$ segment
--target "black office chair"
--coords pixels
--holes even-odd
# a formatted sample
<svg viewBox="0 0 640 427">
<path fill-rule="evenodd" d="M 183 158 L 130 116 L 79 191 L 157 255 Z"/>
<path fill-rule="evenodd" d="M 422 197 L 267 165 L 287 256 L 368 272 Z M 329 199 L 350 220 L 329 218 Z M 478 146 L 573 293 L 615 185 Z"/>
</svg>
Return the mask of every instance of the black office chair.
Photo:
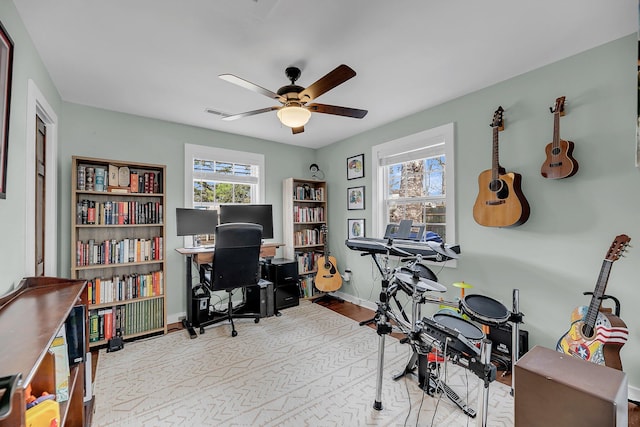
<svg viewBox="0 0 640 427">
<path fill-rule="evenodd" d="M 232 296 L 235 289 L 258 285 L 260 278 L 259 258 L 262 236 L 262 226 L 257 224 L 243 223 L 228 223 L 217 225 L 215 233 L 215 249 L 210 276 L 210 286 L 212 291 L 225 290 L 228 294 L 228 305 L 226 313 L 222 316 L 205 321 L 200 324 L 200 333 L 203 334 L 206 326 L 228 320 L 232 327 L 232 336 L 238 336 L 232 319 L 236 318 L 254 318 L 255 323 L 259 322 L 261 313 L 244 313 L 237 309 L 235 314 L 232 300 Z"/>
</svg>

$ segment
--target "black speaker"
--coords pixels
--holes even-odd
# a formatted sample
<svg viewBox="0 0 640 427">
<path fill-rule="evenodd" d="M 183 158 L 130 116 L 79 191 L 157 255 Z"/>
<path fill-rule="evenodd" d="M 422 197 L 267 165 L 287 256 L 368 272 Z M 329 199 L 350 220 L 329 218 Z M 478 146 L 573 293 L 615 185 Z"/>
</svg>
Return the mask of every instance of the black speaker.
<svg viewBox="0 0 640 427">
<path fill-rule="evenodd" d="M 507 358 L 510 364 L 512 352 L 512 327 L 509 323 L 504 325 L 490 327 L 490 330 L 487 338 L 492 341 L 492 354 L 501 356 Z M 528 331 L 519 328 L 519 349 L 518 358 L 522 357 L 529 349 L 528 342 Z"/>
</svg>

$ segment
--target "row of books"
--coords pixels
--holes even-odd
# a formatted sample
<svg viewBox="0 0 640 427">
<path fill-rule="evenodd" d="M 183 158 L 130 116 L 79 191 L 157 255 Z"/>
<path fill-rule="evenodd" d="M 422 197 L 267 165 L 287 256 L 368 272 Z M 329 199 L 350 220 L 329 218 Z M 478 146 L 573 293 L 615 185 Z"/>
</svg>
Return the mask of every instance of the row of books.
<svg viewBox="0 0 640 427">
<path fill-rule="evenodd" d="M 137 273 L 118 276 L 114 276 L 110 278 L 96 277 L 87 281 L 88 301 L 93 305 L 129 300 L 144 297 L 160 296 L 164 294 L 164 272 L 159 270 L 144 274 Z"/>
<path fill-rule="evenodd" d="M 108 201 L 102 202 L 84 199 L 78 202 L 76 208 L 76 224 L 81 225 L 89 224 L 108 225 L 151 224 L 162 224 L 163 220 L 163 205 L 158 202 L 118 201 Z"/>
<path fill-rule="evenodd" d="M 296 257 L 298 265 L 298 273 L 305 273 L 315 271 L 317 270 L 317 266 L 318 260 L 324 255 L 319 252 L 301 252 L 296 254 Z"/>
<path fill-rule="evenodd" d="M 308 276 L 301 277 L 299 282 L 300 292 L 300 297 L 304 298 L 308 298 L 316 295 L 319 291 L 315 288 L 314 283 L 314 275 L 306 275 Z"/>
<path fill-rule="evenodd" d="M 295 198 L 296 201 L 324 201 L 324 197 L 325 197 L 323 188 L 314 188 L 307 185 L 305 186 L 300 185 L 296 187 L 296 191 Z"/>
<path fill-rule="evenodd" d="M 296 205 L 294 207 L 294 222 L 302 223 L 313 222 L 324 222 L 325 218 L 324 209 L 323 207 L 303 207 Z"/>
<path fill-rule="evenodd" d="M 164 246 L 163 237 L 157 236 L 149 239 L 141 238 L 126 238 L 119 241 L 115 239 L 96 242 L 93 238 L 86 241 L 76 241 L 76 266 L 104 265 L 159 260 L 163 260 Z"/>
<path fill-rule="evenodd" d="M 95 342 L 112 339 L 115 336 L 124 336 L 142 333 L 152 330 L 164 327 L 164 300 L 161 298 L 144 300 L 134 303 L 103 309 L 95 309 L 89 311 L 89 342 Z"/>
<path fill-rule="evenodd" d="M 305 229 L 301 230 L 295 231 L 293 237 L 295 246 L 324 245 L 324 236 L 319 229 Z"/>
<path fill-rule="evenodd" d="M 84 191 L 142 193 L 162 193 L 161 183 L 162 179 L 161 172 L 129 170 L 127 166 L 119 167 L 110 164 L 107 169 L 101 165 L 96 166 L 92 165 L 78 164 L 76 187 L 79 191 Z"/>
</svg>

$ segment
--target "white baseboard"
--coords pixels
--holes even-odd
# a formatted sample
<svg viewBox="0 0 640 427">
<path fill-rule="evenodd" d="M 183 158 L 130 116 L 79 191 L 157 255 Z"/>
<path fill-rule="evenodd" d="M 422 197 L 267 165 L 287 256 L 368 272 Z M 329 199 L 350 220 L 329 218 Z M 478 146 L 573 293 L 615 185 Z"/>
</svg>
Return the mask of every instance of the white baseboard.
<svg viewBox="0 0 640 427">
<path fill-rule="evenodd" d="M 377 304 L 352 295 L 348 294 L 338 291 L 331 293 L 344 300 L 368 309 L 375 311 L 377 310 Z"/>
<path fill-rule="evenodd" d="M 186 312 L 179 312 L 181 313 L 169 314 L 167 316 L 167 324 L 176 323 L 181 323 L 183 318 L 186 318 Z"/>
<path fill-rule="evenodd" d="M 636 402 L 640 401 L 640 388 L 629 385 L 628 388 L 628 399 L 631 400 L 636 401 Z"/>
</svg>

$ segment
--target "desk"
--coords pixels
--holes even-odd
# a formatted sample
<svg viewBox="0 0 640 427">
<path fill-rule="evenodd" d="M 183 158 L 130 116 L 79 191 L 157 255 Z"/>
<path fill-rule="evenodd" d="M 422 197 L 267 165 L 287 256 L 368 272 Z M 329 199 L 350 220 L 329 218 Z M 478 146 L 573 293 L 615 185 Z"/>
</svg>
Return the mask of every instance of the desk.
<svg viewBox="0 0 640 427">
<path fill-rule="evenodd" d="M 198 337 L 192 325 L 193 316 L 192 309 L 192 263 L 201 264 L 210 263 L 213 259 L 215 251 L 215 247 L 211 246 L 201 246 L 192 248 L 177 248 L 176 251 L 185 256 L 186 264 L 186 282 L 185 286 L 186 294 L 187 314 L 186 318 L 182 320 L 183 327 L 188 331 L 192 339 Z M 283 243 L 263 243 L 261 246 L 260 257 L 274 257 L 276 253 L 276 249 L 284 245 Z"/>
</svg>

